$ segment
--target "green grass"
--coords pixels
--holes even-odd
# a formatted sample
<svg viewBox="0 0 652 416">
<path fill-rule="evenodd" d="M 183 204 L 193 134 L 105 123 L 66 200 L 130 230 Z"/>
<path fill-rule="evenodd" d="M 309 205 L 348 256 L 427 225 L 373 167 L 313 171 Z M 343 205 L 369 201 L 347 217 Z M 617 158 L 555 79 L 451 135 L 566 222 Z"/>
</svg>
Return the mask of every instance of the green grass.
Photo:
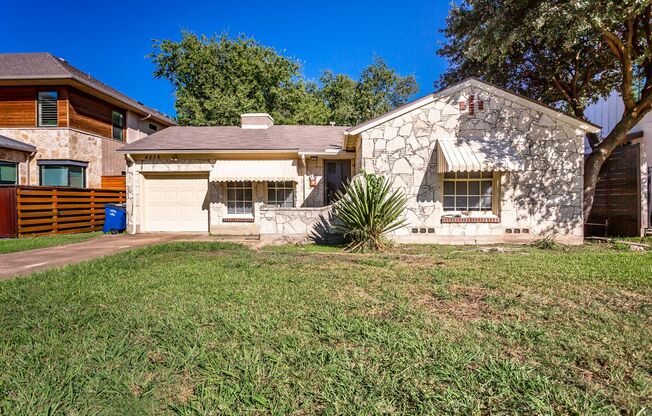
<svg viewBox="0 0 652 416">
<path fill-rule="evenodd" d="M 65 234 L 61 235 L 52 235 L 20 238 L 14 239 L 0 239 L 0 254 L 23 251 L 67 244 L 82 242 L 101 235 L 99 232 L 93 232 L 91 233 Z"/>
<path fill-rule="evenodd" d="M 0 283 L 0 414 L 338 414 L 647 414 L 652 403 L 652 253 L 617 251 L 601 245 L 544 251 L 525 247 L 509 247 L 507 252 L 482 252 L 467 247 L 405 246 L 385 254 L 354 255 L 313 247 L 269 247 L 257 252 L 235 245 L 212 243 L 176 243 L 146 248 Z"/>
</svg>

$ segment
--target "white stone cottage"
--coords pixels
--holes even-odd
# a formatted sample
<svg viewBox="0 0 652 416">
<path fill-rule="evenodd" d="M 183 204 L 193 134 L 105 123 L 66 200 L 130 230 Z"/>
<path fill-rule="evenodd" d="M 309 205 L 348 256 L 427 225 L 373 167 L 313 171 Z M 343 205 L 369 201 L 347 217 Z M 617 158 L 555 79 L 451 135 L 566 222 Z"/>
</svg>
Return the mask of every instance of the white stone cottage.
<svg viewBox="0 0 652 416">
<path fill-rule="evenodd" d="M 322 218 L 327 217 L 335 192 L 350 178 L 363 170 L 389 176 L 407 197 L 407 225 L 390 236 L 400 242 L 435 243 L 474 243 L 527 242 L 544 235 L 554 234 L 559 242 L 581 243 L 583 236 L 582 198 L 583 143 L 586 131 L 595 132 L 600 128 L 546 106 L 475 79 L 469 79 L 454 86 L 429 95 L 355 127 L 325 126 L 276 126 L 267 114 L 244 114 L 241 127 L 172 127 L 121 148 L 127 159 L 128 229 L 131 233 L 172 231 L 207 232 L 218 234 L 259 235 L 264 239 L 309 237 L 320 227 Z"/>
</svg>

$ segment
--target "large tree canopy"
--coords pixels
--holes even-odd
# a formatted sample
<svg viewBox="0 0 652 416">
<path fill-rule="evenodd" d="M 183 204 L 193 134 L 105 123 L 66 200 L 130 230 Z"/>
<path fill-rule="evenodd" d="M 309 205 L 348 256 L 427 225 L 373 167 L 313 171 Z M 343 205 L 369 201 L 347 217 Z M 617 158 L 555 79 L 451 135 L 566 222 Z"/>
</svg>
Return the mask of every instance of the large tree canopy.
<svg viewBox="0 0 652 416">
<path fill-rule="evenodd" d="M 560 108 L 582 119 L 587 105 L 615 90 L 619 92 L 625 103 L 625 111 L 616 127 L 603 138 L 593 134 L 588 137 L 593 151 L 585 162 L 584 183 L 584 212 L 587 219 L 592 205 L 596 181 L 601 166 L 615 148 L 624 142 L 628 131 L 649 111 L 652 104 L 652 45 L 650 0 L 464 0 L 452 8 L 443 31 L 447 40 L 438 53 L 452 64 L 437 84 L 442 87 L 466 77 L 473 75 Z M 635 94 L 632 87 L 636 78 L 641 76 L 645 79 L 640 94 Z"/>
<path fill-rule="evenodd" d="M 156 66 L 154 76 L 170 80 L 176 92 L 175 106 L 179 124 L 184 125 L 238 125 L 241 112 L 268 112 L 280 124 L 326 124 L 332 121 L 339 125 L 351 125 L 383 113 L 405 103 L 418 89 L 414 76 L 401 76 L 378 57 L 373 63 L 362 71 L 360 78 L 357 82 L 346 75 L 323 71 L 318 83 L 303 80 L 299 62 L 280 54 L 272 48 L 264 46 L 243 35 L 233 38 L 225 34 L 210 37 L 184 32 L 180 41 L 165 40 L 154 42 L 155 53 L 151 55 Z"/>
</svg>

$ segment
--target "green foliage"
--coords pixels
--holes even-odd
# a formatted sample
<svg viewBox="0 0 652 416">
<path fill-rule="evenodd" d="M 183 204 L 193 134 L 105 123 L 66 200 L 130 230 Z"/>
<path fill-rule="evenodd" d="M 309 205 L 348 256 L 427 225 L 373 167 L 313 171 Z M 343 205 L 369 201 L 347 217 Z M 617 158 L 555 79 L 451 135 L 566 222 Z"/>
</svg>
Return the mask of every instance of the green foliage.
<svg viewBox="0 0 652 416">
<path fill-rule="evenodd" d="M 273 116 L 277 124 L 309 124 L 324 125 L 334 121 L 337 125 L 351 125 L 386 112 L 397 106 L 404 104 L 418 89 L 415 78 L 411 76 L 400 76 L 379 57 L 362 71 L 358 82 L 345 75 L 324 71 L 318 83 L 306 81 L 302 77 L 300 63 L 243 35 L 233 38 L 226 34 L 210 37 L 183 32 L 181 41 L 166 40 L 154 42 L 155 51 L 151 56 L 156 66 L 154 76 L 170 80 L 176 92 L 175 107 L 180 125 L 239 125 L 240 114 L 247 112 L 266 112 Z"/>
<path fill-rule="evenodd" d="M 14 239 L 0 239 L 0 254 L 7 253 L 24 251 L 61 245 L 82 242 L 102 235 L 102 233 L 96 232 L 91 233 L 66 234 L 58 235 L 48 235 L 32 237 L 26 237 Z"/>
<path fill-rule="evenodd" d="M 334 206 L 334 214 L 343 224 L 337 227 L 351 242 L 347 248 L 351 251 L 374 251 L 383 249 L 385 245 L 383 239 L 384 235 L 400 228 L 405 224 L 405 220 L 400 218 L 405 210 L 406 200 L 404 194 L 398 189 L 392 190 L 393 182 L 388 178 L 382 176 L 366 173 L 361 177 L 356 178 L 345 186 L 344 191 L 338 191 L 337 200 Z"/>
<path fill-rule="evenodd" d="M 156 77 L 169 79 L 176 92 L 176 107 L 179 123 L 183 125 L 235 125 L 240 122 L 240 113 L 262 111 L 268 112 L 280 122 L 288 122 L 287 115 L 299 102 L 302 97 L 302 85 L 298 80 L 300 73 L 300 66 L 298 62 L 277 53 L 274 49 L 261 45 L 252 38 L 241 36 L 232 39 L 226 34 L 211 37 L 201 36 L 188 32 L 183 32 L 181 41 L 166 40 L 155 42 L 154 46 L 157 52 L 152 55 L 156 68 L 154 73 Z"/>
<path fill-rule="evenodd" d="M 446 26 L 443 32 L 447 41 L 437 53 L 449 60 L 450 66 L 438 82 L 439 86 L 449 85 L 472 75 L 549 104 L 559 106 L 579 117 L 584 117 L 584 108 L 593 101 L 612 92 L 620 79 L 615 61 L 603 43 L 600 33 L 579 16 L 570 2 L 527 0 L 466 0 L 453 6 L 446 20 Z"/>
<path fill-rule="evenodd" d="M 400 76 L 380 58 L 376 57 L 373 63 L 363 70 L 357 82 L 342 74 L 335 75 L 330 71 L 324 71 L 320 79 L 322 86 L 320 93 L 324 102 L 330 111 L 330 120 L 339 125 L 354 125 L 385 113 L 407 102 L 407 99 L 418 91 L 418 86 L 413 76 Z"/>
<path fill-rule="evenodd" d="M 364 69 L 361 74 L 360 79 L 356 87 L 356 96 L 355 107 L 358 118 L 358 122 L 364 121 L 385 113 L 396 107 L 400 106 L 406 102 L 406 98 L 414 94 L 418 91 L 418 87 L 415 78 L 411 76 L 405 77 L 399 76 L 393 69 L 389 68 L 382 59 L 376 58 L 373 64 Z"/>
<path fill-rule="evenodd" d="M 400 253 L 349 255 L 321 246 L 281 246 L 251 250 L 231 244 L 192 242 L 152 246 L 19 278 L 0 282 L 0 415 L 236 415 L 240 414 L 413 415 L 644 415 L 649 405 L 652 334 L 651 330 L 652 255 L 589 245 L 552 253 L 524 247 L 522 252 L 460 251 L 460 246 L 402 246 Z"/>
<path fill-rule="evenodd" d="M 543 250 L 552 250 L 557 249 L 558 245 L 555 240 L 555 234 L 549 234 L 541 237 L 533 241 L 530 245 L 536 248 Z"/>
</svg>

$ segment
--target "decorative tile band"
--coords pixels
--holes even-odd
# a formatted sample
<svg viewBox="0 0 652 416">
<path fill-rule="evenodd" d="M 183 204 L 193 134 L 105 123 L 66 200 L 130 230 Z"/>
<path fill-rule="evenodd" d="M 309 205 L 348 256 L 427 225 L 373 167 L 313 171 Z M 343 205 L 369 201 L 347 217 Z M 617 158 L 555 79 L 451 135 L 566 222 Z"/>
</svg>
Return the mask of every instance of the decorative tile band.
<svg viewBox="0 0 652 416">
<path fill-rule="evenodd" d="M 489 217 L 441 217 L 441 223 L 499 223 L 501 218 Z"/>
</svg>

